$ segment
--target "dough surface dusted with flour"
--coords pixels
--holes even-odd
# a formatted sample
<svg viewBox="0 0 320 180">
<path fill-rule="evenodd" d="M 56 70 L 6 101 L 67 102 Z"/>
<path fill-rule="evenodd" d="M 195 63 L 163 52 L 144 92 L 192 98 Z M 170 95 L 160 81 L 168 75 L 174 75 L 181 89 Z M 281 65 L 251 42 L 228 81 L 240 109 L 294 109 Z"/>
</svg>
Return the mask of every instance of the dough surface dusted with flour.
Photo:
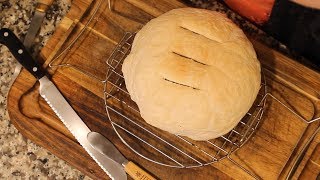
<svg viewBox="0 0 320 180">
<path fill-rule="evenodd" d="M 223 14 L 207 10 L 190 8 L 181 8 L 172 10 L 148 22 L 137 34 L 134 40 L 131 52 L 124 61 L 122 68 L 126 86 L 132 99 L 137 103 L 142 117 L 149 124 L 174 134 L 188 137 L 195 140 L 209 140 L 225 134 L 234 128 L 251 107 L 259 91 L 261 78 L 260 65 L 252 45 L 243 32 L 230 20 Z"/>
</svg>

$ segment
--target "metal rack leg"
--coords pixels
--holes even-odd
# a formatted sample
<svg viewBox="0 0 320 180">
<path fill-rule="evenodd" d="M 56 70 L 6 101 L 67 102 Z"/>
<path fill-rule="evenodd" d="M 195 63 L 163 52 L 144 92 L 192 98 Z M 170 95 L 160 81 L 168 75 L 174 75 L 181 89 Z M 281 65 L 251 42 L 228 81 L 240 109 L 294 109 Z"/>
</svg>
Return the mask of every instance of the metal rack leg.
<svg viewBox="0 0 320 180">
<path fill-rule="evenodd" d="M 258 175 L 253 172 L 250 171 L 244 167 L 240 165 L 240 164 L 230 157 L 230 155 L 227 156 L 227 157 L 231 162 L 237 166 L 242 170 L 248 174 L 252 177 L 257 180 L 261 180 L 261 179 Z"/>
</svg>

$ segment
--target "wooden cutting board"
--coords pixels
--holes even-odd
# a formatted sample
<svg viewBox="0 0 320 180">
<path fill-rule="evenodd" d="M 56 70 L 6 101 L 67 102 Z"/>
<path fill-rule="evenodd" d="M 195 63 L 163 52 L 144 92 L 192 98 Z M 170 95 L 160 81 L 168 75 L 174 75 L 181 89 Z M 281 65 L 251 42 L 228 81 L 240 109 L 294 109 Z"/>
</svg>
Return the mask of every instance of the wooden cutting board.
<svg viewBox="0 0 320 180">
<path fill-rule="evenodd" d="M 240 179 L 252 178 L 232 162 L 227 159 L 203 167 L 186 169 L 165 167 L 146 160 L 137 155 L 123 144 L 112 128 L 106 114 L 103 97 L 103 84 L 99 81 L 105 78 L 107 67 L 105 62 L 126 31 L 134 32 L 151 19 L 171 9 L 187 6 L 178 1 L 164 0 L 155 1 L 139 0 L 124 0 L 112 1 L 112 11 L 109 10 L 107 1 L 103 1 L 96 15 L 83 33 L 69 50 L 57 59 L 54 57 L 60 52 L 68 48 L 69 44 L 75 39 L 89 20 L 99 2 L 91 0 L 74 0 L 70 10 L 42 51 L 41 56 L 44 64 L 51 76 L 53 81 L 79 115 L 91 130 L 99 132 L 110 139 L 121 152 L 129 159 L 133 160 L 155 176 L 161 179 L 227 179 L 231 178 Z M 308 124 L 304 122 L 274 99 L 268 96 L 266 110 L 261 123 L 257 131 L 249 141 L 235 153 L 231 155 L 234 160 L 250 171 L 255 173 L 264 179 L 281 179 L 285 178 L 301 150 L 319 126 L 319 122 Z M 54 154 L 94 179 L 102 179 L 108 177 L 75 140 L 38 93 L 38 84 L 32 76 L 23 70 L 14 83 L 9 93 L 8 100 L 8 107 L 11 120 L 18 130 L 25 136 L 37 144 L 46 148 Z M 317 91 L 320 87 L 320 74 L 263 45 L 251 38 L 264 69 L 270 93 L 303 117 L 309 120 L 319 115 L 319 100 L 320 96 Z M 320 153 L 320 148 L 316 148 L 320 138 L 313 138 L 294 176 L 294 180 L 312 170 L 313 175 L 320 173 L 319 167 L 309 164 L 319 158 L 313 154 Z M 53 68 L 47 65 L 55 59 Z M 79 69 L 94 76 L 84 74 Z M 65 65 L 61 67 L 56 65 Z"/>
</svg>

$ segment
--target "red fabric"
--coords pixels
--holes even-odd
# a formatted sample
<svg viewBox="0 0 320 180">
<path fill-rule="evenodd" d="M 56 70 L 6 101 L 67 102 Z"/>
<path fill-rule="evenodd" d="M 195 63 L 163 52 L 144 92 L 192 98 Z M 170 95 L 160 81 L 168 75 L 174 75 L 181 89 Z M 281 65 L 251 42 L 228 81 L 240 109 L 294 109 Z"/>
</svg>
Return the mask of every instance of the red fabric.
<svg viewBox="0 0 320 180">
<path fill-rule="evenodd" d="M 275 0 L 224 0 L 227 5 L 232 9 L 241 15 L 249 19 L 250 20 L 255 22 L 259 24 L 262 24 L 268 20 Z"/>
</svg>

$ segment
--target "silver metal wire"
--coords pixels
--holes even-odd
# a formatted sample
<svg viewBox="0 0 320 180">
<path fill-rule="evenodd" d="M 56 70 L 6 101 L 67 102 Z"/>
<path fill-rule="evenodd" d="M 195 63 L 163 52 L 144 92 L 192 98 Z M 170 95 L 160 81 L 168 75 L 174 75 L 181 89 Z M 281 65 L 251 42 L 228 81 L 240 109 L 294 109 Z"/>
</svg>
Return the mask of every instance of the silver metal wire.
<svg viewBox="0 0 320 180">
<path fill-rule="evenodd" d="M 142 142 L 147 144 L 165 156 L 170 158 L 177 165 L 168 164 L 154 160 L 151 156 L 147 156 L 140 153 L 137 149 L 133 148 L 119 132 L 118 124 L 114 122 L 110 114 L 111 111 L 121 115 L 129 123 L 133 123 L 143 130 L 151 134 L 151 138 L 156 138 L 170 146 L 172 146 L 180 153 L 186 155 L 185 149 L 178 149 L 175 144 L 171 144 L 164 139 L 156 135 L 145 126 L 139 125 L 137 121 L 126 116 L 122 109 L 117 109 L 110 106 L 109 100 L 115 99 L 136 112 L 139 110 L 129 105 L 132 100 L 128 97 L 125 101 L 119 97 L 121 93 L 130 96 L 124 85 L 124 81 L 121 69 L 122 63 L 124 59 L 129 52 L 131 47 L 131 41 L 133 40 L 134 34 L 130 33 L 126 33 L 107 61 L 107 65 L 109 66 L 105 83 L 105 103 L 108 116 L 113 125 L 114 129 L 120 138 L 129 148 L 142 157 L 152 162 L 166 166 L 180 168 L 190 168 L 199 167 L 214 163 L 226 158 L 228 159 L 242 170 L 251 176 L 256 179 L 261 179 L 258 175 L 242 166 L 230 156 L 246 143 L 255 132 L 263 116 L 267 98 L 271 98 L 287 109 L 290 112 L 296 116 L 303 122 L 309 124 L 314 122 L 320 119 L 318 116 L 310 120 L 307 120 L 294 110 L 281 101 L 269 92 L 268 92 L 265 77 L 261 85 L 259 95 L 256 100 L 256 104 L 252 107 L 253 111 L 252 110 L 247 113 L 249 120 L 245 118 L 231 131 L 228 134 L 214 140 L 206 141 L 207 145 L 216 148 L 214 155 L 210 152 L 203 149 L 195 142 L 192 142 L 184 137 L 178 136 L 181 141 L 176 143 L 184 142 L 190 146 L 187 148 L 193 148 L 198 150 L 205 155 L 211 158 L 211 159 L 205 162 L 201 162 L 189 155 L 185 157 L 192 159 L 194 163 L 186 165 L 174 159 L 149 143 L 148 144 L 148 139 L 145 139 L 136 135 L 127 128 L 121 126 L 121 129 L 125 129 L 126 132 L 134 135 L 134 138 Z M 111 86 L 108 88 L 108 84 Z M 239 131 L 239 126 L 241 130 Z"/>
<path fill-rule="evenodd" d="M 244 145 L 257 128 L 263 114 L 266 101 L 267 88 L 265 80 L 261 85 L 259 95 L 256 101 L 256 103 L 238 125 L 226 135 L 225 135 L 213 140 L 207 140 L 205 146 L 211 147 L 210 148 L 204 147 L 203 142 L 196 142 L 181 136 L 177 136 L 180 141 L 174 143 L 167 141 L 172 137 L 166 138 L 161 137 L 151 131 L 147 124 L 142 125 L 138 119 L 142 117 L 137 117 L 137 119 L 127 116 L 125 110 L 109 105 L 115 100 L 121 103 L 121 107 L 125 106 L 139 113 L 139 110 L 135 107 L 129 104 L 136 104 L 131 100 L 124 84 L 124 79 L 121 70 L 121 68 L 123 61 L 130 51 L 132 42 L 134 37 L 134 34 L 127 32 L 115 49 L 107 61 L 108 70 L 106 78 L 104 91 L 105 95 L 105 103 L 108 116 L 117 134 L 126 145 L 142 157 L 155 163 L 167 166 L 179 168 L 188 168 L 199 167 L 213 163 L 223 159 Z M 166 154 L 158 148 L 148 142 L 149 140 L 134 134 L 133 131 L 136 129 L 131 129 L 127 127 L 120 126 L 110 114 L 111 112 L 120 116 L 126 120 L 126 124 L 130 123 L 147 133 L 147 137 L 163 142 L 165 146 L 170 146 L 179 153 L 185 156 L 185 158 L 190 158 L 194 163 L 184 164 Z M 149 156 L 141 154 L 137 149 L 133 148 L 119 132 L 119 128 L 134 136 L 135 139 L 146 144 L 170 159 L 176 163 L 175 165 L 165 163 L 154 160 Z M 194 149 L 209 157 L 206 161 L 202 162 L 193 157 L 186 152 L 187 147 L 189 149 Z M 185 144 L 185 148 L 179 148 L 174 145 L 178 143 Z M 209 149 L 212 147 L 217 150 L 209 152 L 205 149 Z M 125 98 L 121 97 L 123 96 L 128 96 Z"/>
<path fill-rule="evenodd" d="M 120 42 L 116 46 L 113 52 L 106 61 L 107 70 L 105 79 L 98 78 L 93 74 L 89 73 L 78 67 L 67 63 L 63 63 L 54 65 L 54 61 L 62 57 L 62 55 L 69 51 L 72 47 L 82 35 L 94 18 L 103 1 L 99 0 L 97 5 L 88 21 L 73 41 L 67 45 L 65 49 L 56 55 L 49 64 L 49 68 L 58 67 L 65 67 L 72 68 L 102 83 L 106 112 L 113 128 L 124 144 L 137 154 L 146 159 L 154 163 L 170 167 L 181 168 L 188 168 L 199 167 L 215 163 L 223 159 L 227 159 L 249 175 L 256 179 L 261 179 L 258 175 L 247 169 L 238 162 L 232 158 L 233 153 L 242 147 L 247 142 L 257 129 L 264 113 L 267 99 L 273 99 L 297 117 L 303 122 L 309 124 L 319 120 L 320 117 L 315 117 L 308 121 L 293 109 L 281 101 L 268 91 L 266 80 L 264 77 L 260 89 L 259 94 L 255 103 L 251 109 L 235 128 L 227 134 L 216 139 L 203 142 L 197 142 L 181 136 L 171 135 L 172 139 L 180 143 L 174 142 L 170 139 L 163 137 L 151 127 L 142 122 L 139 114 L 139 110 L 135 104 L 130 98 L 129 94 L 125 87 L 123 76 L 121 70 L 122 63 L 124 59 L 130 51 L 132 41 L 134 37 L 133 33 L 126 33 Z M 148 152 L 141 152 L 141 148 L 135 148 L 131 141 L 133 138 L 135 142 L 139 141 Z M 165 157 L 169 160 L 165 162 L 160 161 L 156 158 L 155 154 Z M 111 0 L 108 0 L 108 7 L 111 12 L 112 8 Z M 138 134 L 133 133 L 138 130 L 144 133 Z M 195 153 L 185 150 L 192 148 Z M 184 144 L 185 148 L 181 148 L 178 144 Z M 177 158 L 179 154 L 182 158 Z M 299 156 L 304 153 L 301 151 Z M 148 136 L 143 135 L 145 132 Z M 115 107 L 113 104 L 117 104 Z"/>
</svg>

